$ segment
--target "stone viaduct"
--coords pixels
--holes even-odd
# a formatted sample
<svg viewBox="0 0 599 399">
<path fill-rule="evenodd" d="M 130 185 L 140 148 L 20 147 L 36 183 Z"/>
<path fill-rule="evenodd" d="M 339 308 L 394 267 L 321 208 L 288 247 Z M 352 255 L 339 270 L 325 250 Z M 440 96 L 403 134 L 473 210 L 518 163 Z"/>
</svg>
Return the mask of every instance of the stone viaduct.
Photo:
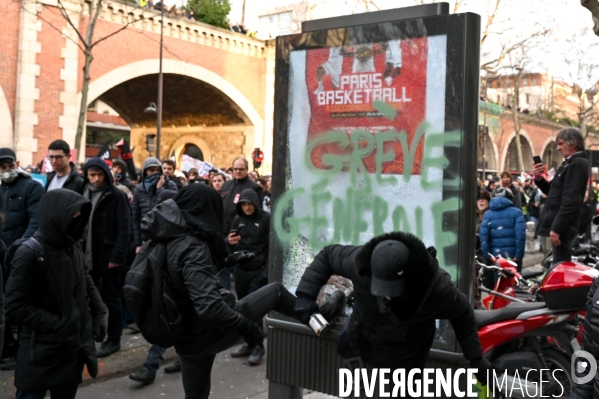
<svg viewBox="0 0 599 399">
<path fill-rule="evenodd" d="M 198 146 L 205 160 L 220 166 L 229 164 L 234 157 L 242 155 L 249 157 L 255 147 L 263 148 L 265 161 L 261 172 L 271 172 L 272 147 L 274 80 L 274 44 L 208 25 L 165 14 L 164 24 L 164 94 L 161 157 L 180 155 L 188 145 Z M 0 34 L 0 145 L 15 148 L 22 165 L 34 164 L 42 160 L 50 141 L 61 138 L 74 145 L 81 96 L 83 53 L 76 45 L 76 33 L 61 14 L 55 0 L 6 0 Z M 93 35 L 97 39 L 108 35 L 129 23 L 127 28 L 103 41 L 94 48 L 88 104 L 99 98 L 118 111 L 131 128 L 131 144 L 137 164 L 147 155 L 145 135 L 156 132 L 156 114 L 143 113 L 148 104 L 157 100 L 160 30 L 160 12 L 114 1 L 105 1 Z M 62 0 L 64 4 L 73 8 L 72 19 L 84 33 L 89 17 L 80 11 L 81 1 Z M 79 149 L 79 160 L 83 160 L 83 150 Z"/>
</svg>

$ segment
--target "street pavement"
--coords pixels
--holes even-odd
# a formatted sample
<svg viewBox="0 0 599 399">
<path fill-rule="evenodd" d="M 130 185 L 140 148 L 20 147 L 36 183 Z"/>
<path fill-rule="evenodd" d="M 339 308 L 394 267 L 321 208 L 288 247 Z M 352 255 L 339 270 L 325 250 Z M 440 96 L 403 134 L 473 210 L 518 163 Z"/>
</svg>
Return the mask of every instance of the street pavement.
<svg viewBox="0 0 599 399">
<path fill-rule="evenodd" d="M 216 357 L 212 372 L 211 399 L 268 399 L 268 381 L 266 377 L 266 359 L 259 365 L 250 367 L 247 363 L 247 358 L 241 359 L 231 358 L 228 351 L 220 354 Z M 169 374 L 165 373 L 162 366 L 158 372 L 154 383 L 149 385 L 142 385 L 135 382 L 126 377 L 115 378 L 103 382 L 93 383 L 79 389 L 77 397 L 88 399 L 123 398 L 150 399 L 177 398 L 185 398 L 181 378 L 181 373 Z M 304 399 L 325 399 L 334 397 L 315 392 L 305 391 Z"/>
</svg>

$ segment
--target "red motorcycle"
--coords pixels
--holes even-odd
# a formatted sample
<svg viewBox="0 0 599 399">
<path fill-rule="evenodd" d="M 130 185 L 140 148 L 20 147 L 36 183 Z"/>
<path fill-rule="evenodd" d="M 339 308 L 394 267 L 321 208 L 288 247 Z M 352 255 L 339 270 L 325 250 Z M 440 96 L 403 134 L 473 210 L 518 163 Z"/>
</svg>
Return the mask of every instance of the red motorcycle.
<svg viewBox="0 0 599 399">
<path fill-rule="evenodd" d="M 524 280 L 511 263 L 507 261 L 491 266 L 481 265 L 481 267 L 497 270 L 504 281 L 498 280 L 493 290 L 485 289 L 496 298 L 486 299 L 485 303 L 496 308 L 492 310 L 475 310 L 475 319 L 479 328 L 478 332 L 484 355 L 492 364 L 497 374 L 501 374 L 498 381 L 505 379 L 505 387 L 511 388 L 514 383 L 514 378 L 520 378 L 515 384 L 516 388 L 521 384 L 534 393 L 534 384 L 544 380 L 543 394 L 556 397 L 567 396 L 572 388 L 572 379 L 570 373 L 570 357 L 575 350 L 579 349 L 577 320 L 586 303 L 586 295 L 599 271 L 586 266 L 570 262 L 561 263 L 544 278 L 540 285 L 529 287 L 537 301 L 527 301 L 516 297 L 516 290 L 521 287 Z M 534 374 L 525 380 L 528 370 L 537 370 Z M 503 390 L 499 397 L 507 396 L 508 391 Z M 520 394 L 521 390 L 516 390 L 511 393 Z"/>
</svg>

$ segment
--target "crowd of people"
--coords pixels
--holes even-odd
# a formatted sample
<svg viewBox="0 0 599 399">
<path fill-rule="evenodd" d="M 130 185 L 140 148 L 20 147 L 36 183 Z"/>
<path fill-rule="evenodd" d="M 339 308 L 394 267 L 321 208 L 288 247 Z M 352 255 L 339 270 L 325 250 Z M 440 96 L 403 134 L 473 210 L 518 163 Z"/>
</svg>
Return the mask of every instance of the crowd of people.
<svg viewBox="0 0 599 399">
<path fill-rule="evenodd" d="M 589 181 L 589 169 L 584 150 L 584 141 L 577 129 L 566 129 L 559 132 L 556 139 L 558 148 L 565 160 L 551 181 L 544 165 L 540 163 L 533 165 L 534 175 L 521 178 L 505 171 L 497 177 L 484 181 L 478 181 L 477 208 L 477 245 L 478 255 L 489 263 L 491 256 L 501 256 L 513 260 L 521 271 L 523 258 L 525 254 L 526 222 L 534 223 L 535 238 L 539 237 L 539 251 L 544 252 L 552 251 L 554 264 L 561 261 L 570 260 L 572 241 L 576 235 L 584 235 L 587 239 L 591 240 L 591 221 L 596 214 L 599 201 L 599 192 L 596 181 Z M 543 242 L 540 237 L 548 237 Z"/>
<path fill-rule="evenodd" d="M 270 179 L 250 171 L 247 159 L 237 157 L 225 174 L 215 169 L 201 177 L 197 170 L 178 171 L 175 160 L 147 157 L 139 171 L 128 173 L 126 162 L 95 158 L 78 167 L 70 159 L 70 147 L 64 140 L 56 140 L 47 148 L 51 169 L 44 187 L 20 166 L 14 150 L 0 147 L 0 237 L 2 241 L 2 284 L 0 322 L 3 369 L 14 369 L 17 398 L 43 398 L 49 389 L 53 397 L 74 398 L 85 366 L 92 377 L 98 372 L 97 359 L 119 352 L 124 329 L 138 330 L 122 296 L 126 272 L 159 244 L 167 245 L 163 268 L 185 327 L 173 344 L 180 359 L 167 367 L 166 372 L 181 372 L 186 398 L 209 398 L 210 376 L 215 355 L 245 340 L 245 344 L 231 352 L 231 357 L 247 357 L 249 366 L 260 364 L 264 357 L 262 318 L 273 309 L 306 325 L 317 312 L 330 321 L 345 307 L 345 295 L 332 295 L 319 306 L 315 301 L 320 289 L 333 273 L 353 280 L 354 310 L 338 341 L 338 353 L 345 358 L 359 357 L 366 365 L 393 369 L 423 367 L 435 333 L 435 319 L 449 319 L 466 357 L 483 383 L 490 364 L 482 355 L 472 308 L 464 295 L 454 287 L 448 274 L 437 264 L 436 251 L 411 234 L 396 231 L 375 237 L 363 246 L 330 245 L 323 248 L 306 270 L 294 296 L 281 283 L 268 283 L 268 257 L 270 234 Z M 596 186 L 588 186 L 589 174 L 582 136 L 577 129 L 566 129 L 557 133 L 557 147 L 565 161 L 550 181 L 542 163 L 534 164 L 534 177 L 521 183 L 507 172 L 479 186 L 477 205 L 480 256 L 508 256 L 522 268 L 526 221 L 534 222 L 538 236 L 547 237 L 554 254 L 554 263 L 569 259 L 573 237 L 587 229 L 597 204 Z M 152 384 L 166 348 L 153 345 L 142 368 L 129 377 L 142 384 Z"/>
<path fill-rule="evenodd" d="M 63 139 L 50 143 L 47 157 L 52 169 L 46 176 L 45 187 L 31 177 L 37 171 L 34 167 L 21 168 L 14 151 L 9 148 L 0 148 L 0 222 L 1 254 L 6 303 L 6 320 L 3 332 L 2 370 L 15 369 L 17 391 L 24 397 L 45 387 L 70 397 L 81 378 L 80 372 L 69 373 L 53 364 L 37 369 L 25 350 L 33 345 L 35 331 L 41 331 L 49 341 L 39 356 L 53 356 L 53 352 L 74 337 L 50 333 L 54 328 L 73 321 L 60 318 L 76 316 L 63 313 L 70 301 L 66 292 L 76 291 L 95 300 L 87 313 L 76 296 L 80 315 L 85 315 L 92 324 L 79 328 L 80 342 L 87 344 L 87 356 L 57 357 L 58 362 L 71 363 L 72 371 L 86 364 L 93 376 L 95 359 L 110 356 L 120 350 L 123 329 L 139 332 L 125 305 L 122 294 L 125 277 L 139 251 L 153 233 L 144 228 L 144 218 L 158 205 L 170 200 L 175 201 L 193 230 L 218 235 L 228 264 L 214 279 L 219 288 L 231 289 L 231 275 L 235 276 L 236 303 L 267 285 L 271 177 L 261 177 L 257 171 L 251 171 L 245 158 L 236 158 L 226 173 L 214 169 L 202 177 L 196 169 L 180 171 L 172 159 L 145 158 L 141 169 L 131 175 L 124 161 L 94 158 L 79 166 L 70 161 L 70 146 Z M 237 357 L 247 357 L 250 365 L 260 364 L 265 354 L 264 347 L 256 332 L 261 319 L 271 308 L 262 307 L 250 317 L 252 324 L 241 323 L 242 336 L 254 334 L 249 343 L 232 353 Z M 52 268 L 53 280 L 48 289 L 39 289 L 37 281 L 29 275 L 38 267 L 29 254 L 23 255 L 19 249 L 24 246 L 36 249 L 39 245 L 51 262 L 68 259 L 63 268 Z M 144 384 L 152 383 L 165 349 L 153 346 L 142 369 L 129 377 Z M 218 216 L 209 229 L 194 217 L 198 204 L 207 192 L 220 203 L 211 205 L 211 212 Z M 292 313 L 294 301 L 268 304 Z M 80 261 L 82 267 L 74 278 L 67 278 L 69 268 Z M 277 298 L 281 298 L 282 285 L 268 288 Z M 166 370 L 175 373 L 182 368 L 178 360 Z M 32 371 L 46 375 L 40 380 L 31 379 Z M 102 344 L 94 351 L 94 339 Z M 192 369 L 193 359 L 188 359 Z"/>
</svg>

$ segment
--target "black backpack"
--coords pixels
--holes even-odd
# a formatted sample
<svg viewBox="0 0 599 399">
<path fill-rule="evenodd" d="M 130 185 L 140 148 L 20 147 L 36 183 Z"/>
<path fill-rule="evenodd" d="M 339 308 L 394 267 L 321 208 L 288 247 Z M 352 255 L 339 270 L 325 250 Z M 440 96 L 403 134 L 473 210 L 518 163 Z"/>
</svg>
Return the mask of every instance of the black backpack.
<svg viewBox="0 0 599 399">
<path fill-rule="evenodd" d="M 44 262 L 45 251 L 43 247 L 35 238 L 31 237 L 28 237 L 15 240 L 7 250 L 4 256 L 4 261 L 2 265 L 2 272 L 3 282 L 6 283 L 10 274 L 13 259 L 16 252 L 18 248 L 22 245 L 26 246 L 33 250 L 36 256 L 38 266 L 41 267 L 43 266 Z"/>
<path fill-rule="evenodd" d="M 177 340 L 184 332 L 183 320 L 174 296 L 175 291 L 166 271 L 166 243 L 154 243 L 150 241 L 143 245 L 126 277 L 123 292 L 127 307 L 145 339 L 151 344 L 166 348 L 173 346 Z"/>
</svg>

